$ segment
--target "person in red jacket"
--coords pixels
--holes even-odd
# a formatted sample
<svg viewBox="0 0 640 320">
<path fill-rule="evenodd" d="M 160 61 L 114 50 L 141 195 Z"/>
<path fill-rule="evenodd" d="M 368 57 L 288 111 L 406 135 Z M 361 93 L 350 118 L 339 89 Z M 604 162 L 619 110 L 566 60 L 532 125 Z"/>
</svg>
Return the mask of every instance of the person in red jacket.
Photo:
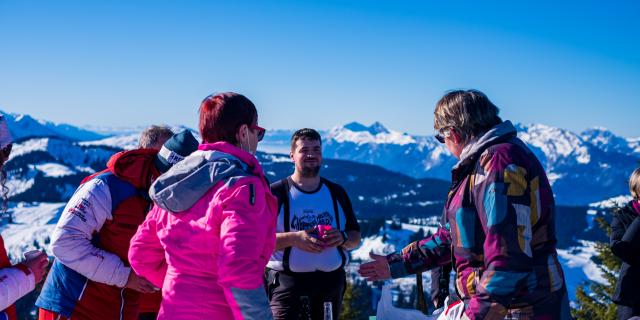
<svg viewBox="0 0 640 320">
<path fill-rule="evenodd" d="M 23 296 L 30 292 L 35 288 L 35 284 L 41 281 L 45 272 L 48 262 L 46 254 L 42 253 L 35 255 L 30 255 L 26 260 L 19 264 L 12 265 L 5 250 L 3 238 L 0 235 L 0 319 L 17 320 L 16 307 L 12 304 Z M 0 171 L 0 186 L 3 190 L 7 190 L 4 184 L 5 180 L 4 165 L 8 159 L 12 149 L 13 142 L 4 117 L 0 114 Z M 6 193 L 3 195 L 4 199 L 1 212 L 6 210 Z"/>
<path fill-rule="evenodd" d="M 148 193 L 149 187 L 158 176 L 172 165 L 196 150 L 198 143 L 189 131 L 183 131 L 165 142 L 160 150 L 151 148 L 159 142 L 151 138 L 139 149 L 117 153 L 107 162 L 107 169 L 86 178 L 67 204 L 51 237 L 51 250 L 56 259 L 36 303 L 40 310 L 39 319 L 109 320 L 113 319 L 138 320 L 142 295 L 157 292 L 157 288 L 142 275 L 133 272 L 129 264 L 128 253 L 130 239 L 144 220 L 151 203 Z M 140 141 L 146 141 L 144 133 Z"/>
</svg>

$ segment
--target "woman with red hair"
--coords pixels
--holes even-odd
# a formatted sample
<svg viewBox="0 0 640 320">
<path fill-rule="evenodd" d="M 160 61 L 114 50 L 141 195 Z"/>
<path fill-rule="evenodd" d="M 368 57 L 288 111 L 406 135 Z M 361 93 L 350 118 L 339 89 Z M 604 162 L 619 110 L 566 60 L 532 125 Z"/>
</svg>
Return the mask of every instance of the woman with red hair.
<svg viewBox="0 0 640 320">
<path fill-rule="evenodd" d="M 275 246 L 275 224 L 277 200 L 271 194 L 262 169 L 254 155 L 259 141 L 263 138 L 265 130 L 258 126 L 258 116 L 254 104 L 244 96 L 236 93 L 223 93 L 206 97 L 200 107 L 200 130 L 202 142 L 198 150 L 158 178 L 151 188 L 150 195 L 155 205 L 131 241 L 129 256 L 132 268 L 162 289 L 163 298 L 158 319 L 272 319 L 262 279 L 265 266 Z"/>
</svg>

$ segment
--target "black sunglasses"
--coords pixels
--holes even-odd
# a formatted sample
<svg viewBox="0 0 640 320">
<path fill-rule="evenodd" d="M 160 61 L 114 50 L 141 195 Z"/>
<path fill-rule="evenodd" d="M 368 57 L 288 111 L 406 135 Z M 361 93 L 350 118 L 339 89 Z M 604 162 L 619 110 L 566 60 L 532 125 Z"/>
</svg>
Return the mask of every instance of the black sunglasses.
<svg viewBox="0 0 640 320">
<path fill-rule="evenodd" d="M 441 143 L 444 143 L 445 136 L 444 133 L 445 130 L 450 130 L 454 128 L 455 127 L 448 126 L 447 127 L 443 127 L 439 129 L 438 130 L 438 134 L 437 132 L 435 136 L 437 141 Z M 449 134 L 451 134 L 450 132 Z"/>
<path fill-rule="evenodd" d="M 437 134 L 435 136 L 436 140 L 441 143 L 444 144 L 445 142 L 445 137 L 443 133 L 441 133 L 445 130 L 447 130 L 452 128 L 454 127 L 446 126 L 448 127 L 444 127 L 438 130 Z"/>
<path fill-rule="evenodd" d="M 256 125 L 252 125 L 248 127 L 253 130 L 257 130 L 258 131 L 257 133 L 258 137 L 258 141 L 262 141 L 265 135 L 266 131 L 267 130 L 263 128 Z"/>
</svg>

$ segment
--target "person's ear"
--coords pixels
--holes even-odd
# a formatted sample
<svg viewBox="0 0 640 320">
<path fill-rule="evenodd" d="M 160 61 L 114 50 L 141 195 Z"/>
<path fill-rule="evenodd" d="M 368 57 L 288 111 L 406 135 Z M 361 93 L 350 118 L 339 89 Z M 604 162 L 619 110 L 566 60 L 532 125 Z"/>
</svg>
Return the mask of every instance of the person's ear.
<svg viewBox="0 0 640 320">
<path fill-rule="evenodd" d="M 236 140 L 238 143 L 238 145 L 241 141 L 245 141 L 248 133 L 248 127 L 246 124 L 242 124 L 238 129 L 238 130 L 236 133 Z"/>
<path fill-rule="evenodd" d="M 452 128 L 451 130 L 450 128 L 450 137 L 452 141 L 456 144 L 461 144 L 463 139 L 462 138 L 461 134 L 458 133 L 457 130 Z"/>
</svg>

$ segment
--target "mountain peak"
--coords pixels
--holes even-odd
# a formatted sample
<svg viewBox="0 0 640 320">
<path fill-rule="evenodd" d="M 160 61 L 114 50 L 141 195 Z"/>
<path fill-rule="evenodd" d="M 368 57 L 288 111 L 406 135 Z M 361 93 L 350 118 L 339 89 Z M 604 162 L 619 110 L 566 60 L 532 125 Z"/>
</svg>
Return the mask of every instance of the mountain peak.
<svg viewBox="0 0 640 320">
<path fill-rule="evenodd" d="M 351 122 L 343 126 L 343 128 L 354 132 L 367 131 L 368 131 L 368 127 L 358 122 L 354 122 Z"/>
<path fill-rule="evenodd" d="M 25 114 L 11 114 L 11 115 L 16 123 L 26 121 L 33 121 L 37 122 L 36 120 L 29 115 Z"/>
<path fill-rule="evenodd" d="M 595 126 L 590 128 L 589 128 L 580 133 L 581 136 L 586 137 L 595 137 L 599 136 L 604 137 L 615 137 L 616 135 L 611 131 L 604 127 L 599 126 Z"/>
<path fill-rule="evenodd" d="M 369 131 L 373 133 L 373 132 L 380 133 L 389 133 L 389 131 L 384 125 L 377 121 L 376 121 L 368 128 L 370 129 Z"/>
<path fill-rule="evenodd" d="M 610 130 L 605 127 L 599 126 L 594 126 L 592 127 L 587 129 L 586 131 L 592 131 L 607 132 L 611 132 Z"/>
<path fill-rule="evenodd" d="M 343 126 L 343 128 L 354 132 L 368 132 L 372 135 L 376 135 L 380 133 L 389 133 L 389 130 L 383 125 L 379 122 L 378 121 L 374 122 L 371 126 L 366 126 L 358 122 L 353 121 Z"/>
</svg>

